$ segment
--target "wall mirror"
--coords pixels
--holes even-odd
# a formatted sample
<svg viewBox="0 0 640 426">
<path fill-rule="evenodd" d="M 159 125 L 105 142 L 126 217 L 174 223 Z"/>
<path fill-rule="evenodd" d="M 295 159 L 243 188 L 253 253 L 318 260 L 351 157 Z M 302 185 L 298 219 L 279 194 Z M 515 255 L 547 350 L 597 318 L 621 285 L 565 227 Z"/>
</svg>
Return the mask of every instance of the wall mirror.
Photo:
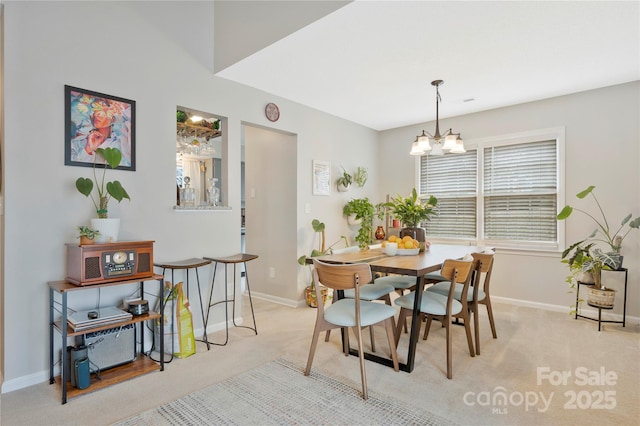
<svg viewBox="0 0 640 426">
<path fill-rule="evenodd" d="M 225 205 L 226 196 L 223 192 L 223 181 L 224 177 L 222 173 L 223 165 L 223 135 L 225 122 L 222 117 L 185 107 L 177 106 L 176 110 L 176 207 L 180 209 L 215 209 Z"/>
</svg>

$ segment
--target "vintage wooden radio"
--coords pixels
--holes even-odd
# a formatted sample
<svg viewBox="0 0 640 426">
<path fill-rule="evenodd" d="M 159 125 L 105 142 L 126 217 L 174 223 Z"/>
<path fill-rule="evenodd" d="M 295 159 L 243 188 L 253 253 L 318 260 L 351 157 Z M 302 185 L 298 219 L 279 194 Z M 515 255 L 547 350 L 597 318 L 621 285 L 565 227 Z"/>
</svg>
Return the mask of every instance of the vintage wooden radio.
<svg viewBox="0 0 640 426">
<path fill-rule="evenodd" d="M 153 241 L 123 241 L 111 243 L 83 245 L 67 244 L 66 257 L 66 280 L 76 285 L 92 285 L 120 281 L 150 278 L 153 274 Z"/>
</svg>

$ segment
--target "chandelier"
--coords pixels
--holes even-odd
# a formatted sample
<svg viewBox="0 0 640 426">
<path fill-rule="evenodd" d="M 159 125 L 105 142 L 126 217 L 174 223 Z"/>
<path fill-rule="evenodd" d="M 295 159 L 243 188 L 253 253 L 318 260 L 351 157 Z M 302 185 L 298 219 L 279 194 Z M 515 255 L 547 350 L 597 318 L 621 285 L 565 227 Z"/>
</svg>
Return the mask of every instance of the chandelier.
<svg viewBox="0 0 640 426">
<path fill-rule="evenodd" d="M 442 134 L 440 134 L 439 127 L 439 104 L 441 100 L 438 87 L 445 83 L 443 80 L 435 80 L 430 83 L 436 87 L 436 125 L 434 136 L 422 129 L 422 135 L 417 136 L 412 145 L 410 155 L 422 155 L 426 154 L 433 155 L 443 155 L 447 152 L 454 153 L 462 153 L 466 152 L 464 145 L 459 133 L 454 133 L 451 128 L 447 130 Z"/>
</svg>

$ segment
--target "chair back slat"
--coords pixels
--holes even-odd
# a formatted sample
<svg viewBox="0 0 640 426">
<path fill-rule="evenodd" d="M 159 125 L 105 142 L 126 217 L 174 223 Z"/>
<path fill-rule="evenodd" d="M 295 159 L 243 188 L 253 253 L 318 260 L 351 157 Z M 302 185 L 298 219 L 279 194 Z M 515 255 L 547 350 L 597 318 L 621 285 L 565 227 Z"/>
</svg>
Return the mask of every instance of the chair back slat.
<svg viewBox="0 0 640 426">
<path fill-rule="evenodd" d="M 474 262 L 450 259 L 446 259 L 444 263 L 441 270 L 441 275 L 449 280 L 453 279 L 454 271 L 457 271 L 457 275 L 455 278 L 455 283 L 463 283 L 467 280 Z"/>
<path fill-rule="evenodd" d="M 479 276 L 483 273 L 485 274 L 484 279 L 483 287 L 485 294 L 489 294 L 489 287 L 494 258 L 494 254 L 478 253 L 472 253 L 474 260 L 481 262 L 481 267 L 477 274 Z M 478 287 L 480 286 L 480 277 L 478 278 L 474 285 Z M 474 288 L 474 295 L 478 294 L 477 293 L 477 289 Z"/>
<path fill-rule="evenodd" d="M 480 271 L 480 272 L 484 273 L 488 273 L 492 268 L 493 264 L 493 254 L 479 253 L 473 253 L 471 254 L 474 259 L 474 260 L 478 260 L 482 261 L 482 267 Z"/>
<path fill-rule="evenodd" d="M 372 281 L 372 273 L 369 265 L 364 263 L 348 264 L 327 264 L 314 259 L 313 263 L 318 275 L 319 282 L 324 286 L 337 290 L 343 290 L 355 288 L 356 276 L 358 277 L 359 284 L 364 285 Z"/>
</svg>

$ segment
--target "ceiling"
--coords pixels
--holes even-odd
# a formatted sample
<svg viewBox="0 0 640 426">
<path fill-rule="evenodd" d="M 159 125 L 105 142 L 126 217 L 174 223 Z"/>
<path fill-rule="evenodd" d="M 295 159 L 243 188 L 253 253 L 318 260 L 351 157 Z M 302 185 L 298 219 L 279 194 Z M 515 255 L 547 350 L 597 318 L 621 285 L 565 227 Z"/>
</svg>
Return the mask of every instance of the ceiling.
<svg viewBox="0 0 640 426">
<path fill-rule="evenodd" d="M 265 37 L 270 44 L 247 54 L 244 58 L 219 71 L 217 75 L 314 108 L 377 130 L 382 130 L 435 120 L 435 89 L 430 82 L 442 78 L 440 118 L 449 117 L 513 105 L 633 81 L 640 80 L 640 1 L 612 2 L 608 1 L 578 2 L 556 1 L 513 2 L 495 1 L 362 1 L 339 4 L 333 12 L 322 11 L 313 23 L 307 15 L 303 27 L 275 40 Z M 253 32 L 252 37 L 259 40 L 269 18 L 262 13 L 251 16 L 260 21 L 259 32 Z M 293 12 L 287 15 L 286 2 L 252 2 L 262 4 L 279 3 L 285 7 L 277 12 L 290 20 L 296 20 Z M 248 15 L 244 14 L 243 28 L 246 33 Z"/>
</svg>

